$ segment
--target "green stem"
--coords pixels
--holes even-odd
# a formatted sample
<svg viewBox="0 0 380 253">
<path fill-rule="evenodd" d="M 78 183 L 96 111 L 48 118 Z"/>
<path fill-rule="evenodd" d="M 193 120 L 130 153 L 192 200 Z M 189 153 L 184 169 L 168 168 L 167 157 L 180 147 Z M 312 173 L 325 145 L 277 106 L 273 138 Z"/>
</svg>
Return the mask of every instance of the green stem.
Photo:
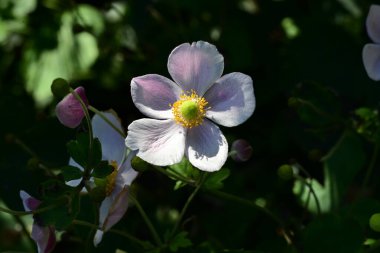
<svg viewBox="0 0 380 253">
<path fill-rule="evenodd" d="M 136 198 L 130 194 L 130 197 L 131 199 L 135 204 L 142 217 L 148 228 L 155 242 L 158 246 L 162 246 L 162 242 L 155 228 L 144 210 Z"/>
<path fill-rule="evenodd" d="M 2 212 L 17 216 L 22 216 L 26 215 L 42 213 L 52 209 L 58 206 L 59 205 L 61 205 L 61 203 L 57 204 L 50 205 L 45 207 L 30 211 L 17 211 L 2 207 L 1 205 L 0 208 L 0 212 Z"/>
<path fill-rule="evenodd" d="M 172 238 L 175 234 L 178 229 L 179 226 L 191 202 L 200 189 L 203 184 L 204 180 L 205 181 L 207 175 L 204 171 L 199 181 L 199 182 L 192 193 L 188 198 L 186 202 L 181 211 L 180 215 L 171 232 L 169 238 Z"/>
<path fill-rule="evenodd" d="M 86 189 L 87 189 L 86 182 L 89 178 L 91 171 L 92 168 L 90 168 L 89 164 L 91 164 L 93 148 L 93 132 L 92 128 L 91 119 L 88 111 L 87 106 L 77 92 L 71 88 L 70 87 L 70 91 L 73 96 L 80 102 L 83 112 L 84 112 L 88 128 L 89 140 L 88 160 L 88 165 L 84 168 L 83 179 L 85 182 Z"/>
<path fill-rule="evenodd" d="M 166 169 L 163 168 L 159 166 L 153 165 L 151 166 L 161 173 L 164 174 L 169 177 L 192 185 L 195 186 L 195 181 L 192 180 L 185 177 L 184 177 L 173 170 L 169 167 Z"/>
<path fill-rule="evenodd" d="M 126 232 L 120 230 L 114 229 L 109 229 L 108 232 L 120 235 L 141 246 L 144 248 L 148 247 L 149 246 L 149 242 L 146 242 L 139 239 Z M 91 223 L 85 221 L 79 220 L 73 220 L 73 224 L 76 225 L 88 227 L 92 229 L 97 229 L 97 226 Z"/>
<path fill-rule="evenodd" d="M 371 176 L 376 163 L 380 148 L 380 146 L 378 142 L 376 142 L 374 147 L 372 155 L 371 160 L 368 167 L 366 172 L 365 177 L 362 184 L 362 190 L 363 192 L 368 184 L 369 180 Z"/>
<path fill-rule="evenodd" d="M 99 116 L 108 124 L 117 132 L 124 138 L 126 138 L 126 136 L 121 129 L 120 129 L 113 124 L 102 112 L 90 105 L 89 104 L 88 109 L 93 112 Z"/>
</svg>

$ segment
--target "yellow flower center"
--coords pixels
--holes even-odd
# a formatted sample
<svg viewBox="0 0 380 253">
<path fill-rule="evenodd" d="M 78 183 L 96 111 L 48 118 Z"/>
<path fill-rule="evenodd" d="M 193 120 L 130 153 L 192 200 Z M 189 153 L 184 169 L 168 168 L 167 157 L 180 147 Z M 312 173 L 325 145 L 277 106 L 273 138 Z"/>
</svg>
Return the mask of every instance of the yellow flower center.
<svg viewBox="0 0 380 253">
<path fill-rule="evenodd" d="M 115 168 L 114 169 L 113 172 L 106 177 L 106 183 L 105 190 L 106 196 L 109 196 L 112 192 L 115 186 L 117 173 L 117 168 L 118 166 L 116 161 L 110 161 L 110 165 Z"/>
<path fill-rule="evenodd" d="M 197 126 L 201 124 L 206 113 L 206 107 L 208 103 L 203 97 L 199 97 L 193 89 L 191 92 L 187 92 L 187 94 L 182 94 L 179 99 L 172 106 L 172 112 L 174 116 L 174 120 L 175 120 L 177 124 L 181 124 L 185 127 L 190 128 Z"/>
</svg>

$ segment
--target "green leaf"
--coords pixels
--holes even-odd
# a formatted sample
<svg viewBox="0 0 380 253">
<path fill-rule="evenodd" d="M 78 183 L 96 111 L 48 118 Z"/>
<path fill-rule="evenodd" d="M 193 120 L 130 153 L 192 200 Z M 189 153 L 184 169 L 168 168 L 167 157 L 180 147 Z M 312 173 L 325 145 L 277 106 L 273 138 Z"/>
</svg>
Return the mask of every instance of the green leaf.
<svg viewBox="0 0 380 253">
<path fill-rule="evenodd" d="M 90 175 L 96 178 L 104 178 L 106 177 L 114 171 L 114 167 L 108 164 L 108 161 L 101 161 L 98 166 L 95 167 Z"/>
<path fill-rule="evenodd" d="M 188 179 L 194 180 L 198 180 L 200 176 L 200 171 L 192 166 L 188 159 L 184 158 L 183 157 L 182 161 L 176 164 L 172 165 L 169 166 L 169 170 L 170 170 L 176 174 L 180 174 L 179 175 Z M 187 184 L 181 181 L 177 181 L 175 186 L 174 189 L 177 190 Z"/>
<path fill-rule="evenodd" d="M 338 207 L 342 198 L 358 172 L 363 166 L 365 162 L 365 155 L 360 138 L 356 134 L 347 131 L 342 136 L 337 143 L 322 160 L 324 163 L 324 180 L 322 185 L 314 179 L 308 181 L 314 189 L 320 204 L 322 212 L 328 212 Z M 314 197 L 308 192 L 310 191 L 307 185 L 302 180 L 298 179 L 294 182 L 293 192 L 298 198 L 302 205 L 306 206 L 310 212 L 317 213 L 316 202 Z"/>
<path fill-rule="evenodd" d="M 77 135 L 77 140 L 73 140 L 68 142 L 67 144 L 67 148 L 70 155 L 76 162 L 84 168 L 87 167 L 88 163 L 89 141 L 89 137 L 87 133 L 81 133 Z"/>
<path fill-rule="evenodd" d="M 184 231 L 183 231 L 179 233 L 169 242 L 169 248 L 171 252 L 178 252 L 176 251 L 180 248 L 186 248 L 191 246 L 192 244 L 192 243 L 187 237 L 188 233 Z"/>
<path fill-rule="evenodd" d="M 96 10 L 88 6 L 78 5 L 75 10 L 67 11 L 62 15 L 59 30 L 56 36 L 58 41 L 57 47 L 49 50 L 39 51 L 38 46 L 32 43 L 28 44 L 23 57 L 23 63 L 26 68 L 25 71 L 26 89 L 31 92 L 38 106 L 41 107 L 46 106 L 52 99 L 52 95 L 50 91 L 50 84 L 55 78 L 60 77 L 69 80 L 82 77 L 88 74 L 91 66 L 93 65 L 98 57 L 99 53 L 97 42 L 95 36 L 85 31 L 74 33 L 74 27 L 83 22 L 85 26 L 99 34 L 102 30 L 103 18 L 99 15 L 95 14 Z M 84 21 L 77 18 L 77 9 L 83 16 Z"/>
<path fill-rule="evenodd" d="M 93 140 L 92 147 L 92 154 L 90 167 L 94 167 L 98 166 L 102 159 L 102 149 L 101 144 L 98 138 L 94 138 Z"/>
<path fill-rule="evenodd" d="M 323 252 L 346 253 L 353 253 L 360 252 L 360 249 L 364 240 L 364 235 L 360 225 L 356 221 L 332 215 L 325 215 L 317 218 L 308 225 L 304 231 L 304 239 L 303 241 L 305 253 L 319 253 Z"/>
<path fill-rule="evenodd" d="M 230 174 L 230 170 L 226 168 L 222 168 L 221 170 L 215 172 L 209 173 L 207 178 L 204 183 L 204 187 L 207 189 L 211 189 L 215 190 L 220 189 L 224 186 L 223 181 L 228 178 Z"/>
<path fill-rule="evenodd" d="M 83 175 L 83 170 L 82 172 L 79 168 L 72 166 L 68 165 L 68 166 L 61 167 L 62 174 L 64 178 L 65 181 L 69 181 L 81 178 Z"/>
<path fill-rule="evenodd" d="M 43 201 L 39 208 L 54 206 L 54 207 L 46 211 L 39 213 L 38 216 L 43 222 L 43 224 L 50 225 L 54 226 L 57 230 L 63 230 L 67 228 L 72 222 L 76 217 L 79 212 L 79 195 L 77 194 L 72 197 L 68 195 L 62 195 L 58 198 L 53 198 L 47 199 Z"/>
<path fill-rule="evenodd" d="M 67 145 L 68 151 L 71 157 L 80 165 L 84 168 L 88 166 L 91 168 L 98 166 L 100 162 L 102 157 L 102 153 L 101 144 L 99 140 L 97 138 L 93 139 L 92 144 L 92 149 L 91 160 L 89 164 L 89 138 L 88 133 L 81 133 L 77 135 L 77 140 L 75 140 L 69 141 Z"/>
</svg>

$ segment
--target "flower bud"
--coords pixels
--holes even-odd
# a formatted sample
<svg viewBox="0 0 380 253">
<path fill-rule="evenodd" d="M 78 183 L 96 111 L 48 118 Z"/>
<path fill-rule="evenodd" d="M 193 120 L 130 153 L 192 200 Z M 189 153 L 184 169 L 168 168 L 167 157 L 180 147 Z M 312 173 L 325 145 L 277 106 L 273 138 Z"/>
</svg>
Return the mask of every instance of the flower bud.
<svg viewBox="0 0 380 253">
<path fill-rule="evenodd" d="M 85 115 L 82 106 L 80 102 L 73 94 L 69 93 L 57 104 L 56 109 L 56 113 L 57 117 L 62 124 L 70 128 L 78 127 Z M 88 106 L 88 101 L 83 87 L 77 87 L 74 91 L 79 95 L 86 106 Z"/>
<path fill-rule="evenodd" d="M 232 159 L 238 162 L 244 162 L 250 159 L 252 155 L 253 150 L 251 146 L 246 140 L 242 139 L 237 139 L 239 140 L 236 140 L 232 143 L 230 155 Z"/>
<path fill-rule="evenodd" d="M 380 232 L 380 213 L 377 213 L 373 214 L 370 218 L 369 223 L 369 227 L 370 225 L 371 229 L 377 232 Z"/>
<path fill-rule="evenodd" d="M 284 164 L 279 167 L 277 173 L 280 178 L 285 181 L 287 181 L 293 178 L 293 170 L 292 166 L 288 165 L 289 164 Z"/>
<path fill-rule="evenodd" d="M 60 99 L 64 97 L 68 94 L 70 93 L 70 87 L 68 83 L 65 79 L 59 78 L 57 78 L 52 82 L 51 89 L 52 92 L 55 97 Z"/>
</svg>

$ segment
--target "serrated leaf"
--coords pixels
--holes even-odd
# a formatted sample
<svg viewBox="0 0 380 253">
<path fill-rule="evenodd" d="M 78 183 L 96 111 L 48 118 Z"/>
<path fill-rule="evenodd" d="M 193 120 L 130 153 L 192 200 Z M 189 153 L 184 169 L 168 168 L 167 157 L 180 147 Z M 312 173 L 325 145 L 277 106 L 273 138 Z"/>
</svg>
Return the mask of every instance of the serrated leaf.
<svg viewBox="0 0 380 253">
<path fill-rule="evenodd" d="M 216 190 L 222 188 L 224 184 L 223 181 L 228 178 L 230 174 L 230 170 L 226 168 L 222 168 L 221 170 L 211 173 L 209 173 L 204 183 L 204 187 L 208 189 L 211 189 Z"/>
<path fill-rule="evenodd" d="M 109 165 L 107 161 L 101 161 L 93 170 L 91 174 L 91 176 L 95 177 L 96 178 L 103 178 L 107 176 L 113 172 L 115 168 L 110 165 Z"/>
<path fill-rule="evenodd" d="M 81 178 L 83 175 L 83 171 L 78 168 L 73 166 L 68 165 L 66 166 L 61 167 L 61 171 L 65 181 L 69 181 Z"/>
<path fill-rule="evenodd" d="M 184 248 L 189 247 L 193 244 L 192 243 L 187 237 L 188 233 L 184 231 L 183 231 L 179 233 L 169 242 L 169 248 L 171 252 L 178 252 L 176 251 L 180 248 Z"/>
</svg>

